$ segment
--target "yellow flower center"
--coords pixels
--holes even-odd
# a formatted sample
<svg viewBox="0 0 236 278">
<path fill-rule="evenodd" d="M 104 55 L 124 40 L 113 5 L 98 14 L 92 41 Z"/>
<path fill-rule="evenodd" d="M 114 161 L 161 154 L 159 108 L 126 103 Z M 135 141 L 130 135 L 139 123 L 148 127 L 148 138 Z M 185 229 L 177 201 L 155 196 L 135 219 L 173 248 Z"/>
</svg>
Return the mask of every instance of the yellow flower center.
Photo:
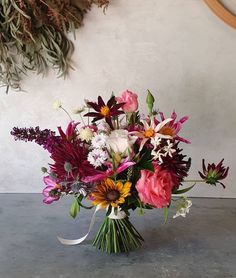
<svg viewBox="0 0 236 278">
<path fill-rule="evenodd" d="M 144 131 L 144 133 L 143 133 L 146 138 L 150 138 L 154 136 L 155 135 L 155 131 L 154 130 L 150 128 L 151 129 L 146 129 L 148 130 Z"/>
<path fill-rule="evenodd" d="M 173 137 L 175 135 L 174 131 L 171 127 L 167 126 L 164 126 L 164 128 L 163 126 L 159 132 L 164 135 L 168 135 Z"/>
<path fill-rule="evenodd" d="M 110 111 L 109 107 L 107 106 L 102 106 L 100 110 L 100 114 L 105 117 L 107 117 L 109 115 Z"/>
</svg>

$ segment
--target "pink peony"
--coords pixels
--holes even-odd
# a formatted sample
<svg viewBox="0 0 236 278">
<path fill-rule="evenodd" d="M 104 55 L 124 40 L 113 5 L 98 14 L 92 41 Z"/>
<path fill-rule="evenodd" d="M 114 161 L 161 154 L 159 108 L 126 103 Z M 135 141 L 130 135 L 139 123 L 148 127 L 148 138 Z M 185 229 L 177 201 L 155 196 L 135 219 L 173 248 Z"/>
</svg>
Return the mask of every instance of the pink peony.
<svg viewBox="0 0 236 278">
<path fill-rule="evenodd" d="M 153 162 L 154 168 L 154 172 L 153 172 L 146 170 L 141 170 L 141 177 L 138 181 L 136 185 L 136 188 L 139 194 L 140 200 L 145 203 L 157 208 L 163 208 L 169 205 L 170 205 L 171 199 L 172 190 L 174 186 L 174 181 L 173 181 L 171 173 L 167 170 L 163 170 L 159 165 L 155 163 L 155 165 Z"/>
<path fill-rule="evenodd" d="M 117 102 L 120 103 L 125 103 L 122 107 L 123 111 L 126 112 L 135 112 L 138 108 L 138 102 L 137 98 L 138 98 L 137 94 L 133 93 L 130 91 L 127 90 L 122 93 L 121 97 L 116 97 Z"/>
</svg>

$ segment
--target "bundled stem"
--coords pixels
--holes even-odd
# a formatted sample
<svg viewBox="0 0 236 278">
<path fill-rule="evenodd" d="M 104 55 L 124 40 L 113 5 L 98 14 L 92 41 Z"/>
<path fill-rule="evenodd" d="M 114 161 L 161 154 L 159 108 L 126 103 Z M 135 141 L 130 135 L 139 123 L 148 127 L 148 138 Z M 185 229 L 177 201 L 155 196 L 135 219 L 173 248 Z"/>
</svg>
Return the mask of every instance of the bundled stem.
<svg viewBox="0 0 236 278">
<path fill-rule="evenodd" d="M 93 242 L 93 246 L 102 251 L 109 253 L 115 253 L 128 252 L 133 250 L 141 246 L 143 241 L 144 241 L 142 237 L 129 220 L 128 216 L 122 219 L 113 219 L 106 217 L 97 234 Z"/>
</svg>

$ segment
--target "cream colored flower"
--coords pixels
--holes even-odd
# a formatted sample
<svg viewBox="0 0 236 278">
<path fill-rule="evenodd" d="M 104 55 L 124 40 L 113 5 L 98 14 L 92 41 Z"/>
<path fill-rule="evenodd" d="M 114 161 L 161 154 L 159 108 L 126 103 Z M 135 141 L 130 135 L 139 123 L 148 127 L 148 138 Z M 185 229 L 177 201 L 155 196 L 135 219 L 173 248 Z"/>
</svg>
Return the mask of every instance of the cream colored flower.
<svg viewBox="0 0 236 278">
<path fill-rule="evenodd" d="M 94 134 L 93 133 L 92 129 L 88 128 L 90 127 L 84 127 L 86 128 L 81 128 L 79 131 L 79 138 L 83 141 L 89 142 L 92 138 Z"/>
<path fill-rule="evenodd" d="M 57 110 L 61 108 L 62 106 L 62 104 L 60 100 L 55 100 L 57 101 L 54 101 L 53 105 L 53 109 Z"/>
<path fill-rule="evenodd" d="M 75 114 L 80 114 L 81 113 L 85 110 L 85 106 L 81 106 L 83 107 L 79 107 L 73 110 L 74 115 Z"/>
</svg>

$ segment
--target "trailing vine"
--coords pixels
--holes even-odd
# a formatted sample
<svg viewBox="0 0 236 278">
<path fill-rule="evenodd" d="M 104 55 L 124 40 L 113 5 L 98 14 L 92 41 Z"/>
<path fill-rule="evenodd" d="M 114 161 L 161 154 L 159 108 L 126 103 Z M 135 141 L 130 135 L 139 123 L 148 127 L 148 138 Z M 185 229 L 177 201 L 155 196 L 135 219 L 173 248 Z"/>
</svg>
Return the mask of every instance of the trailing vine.
<svg viewBox="0 0 236 278">
<path fill-rule="evenodd" d="M 66 33 L 73 32 L 78 28 L 82 26 L 84 16 L 90 9 L 93 3 L 105 10 L 109 4 L 109 0 L 1 0 L 0 7 L 0 86 L 7 86 L 7 93 L 10 87 L 17 90 L 21 90 L 20 83 L 22 78 L 28 71 L 32 71 L 38 74 L 46 74 L 49 69 L 57 69 L 57 76 L 66 76 L 71 66 L 71 58 L 74 48 L 72 41 L 68 39 Z"/>
</svg>

